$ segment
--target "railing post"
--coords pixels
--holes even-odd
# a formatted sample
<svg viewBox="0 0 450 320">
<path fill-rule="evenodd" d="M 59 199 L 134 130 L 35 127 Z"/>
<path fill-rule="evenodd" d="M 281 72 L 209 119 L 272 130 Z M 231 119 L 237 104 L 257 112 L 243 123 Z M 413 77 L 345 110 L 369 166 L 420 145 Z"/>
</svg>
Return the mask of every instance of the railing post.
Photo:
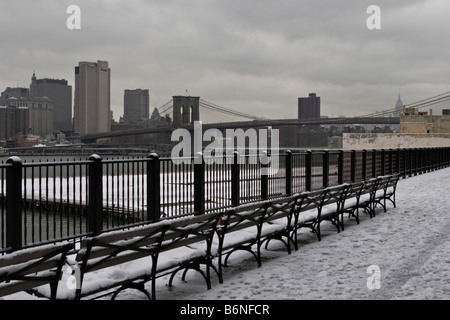
<svg viewBox="0 0 450 320">
<path fill-rule="evenodd" d="M 391 149 L 389 149 L 389 174 L 392 175 L 393 173 L 393 150 Z"/>
<path fill-rule="evenodd" d="M 343 184 L 344 168 L 344 151 L 342 150 L 339 151 L 338 160 L 338 184 Z"/>
<path fill-rule="evenodd" d="M 355 182 L 356 180 L 356 150 L 352 149 L 354 150 L 351 150 L 351 182 Z"/>
<path fill-rule="evenodd" d="M 285 176 L 286 182 L 285 181 L 286 188 L 286 195 L 288 196 L 292 195 L 292 151 L 288 150 L 284 153 L 286 153 L 285 163 L 286 177 Z"/>
<path fill-rule="evenodd" d="M 414 175 L 417 176 L 419 172 L 419 149 L 415 148 L 414 151 L 415 166 Z"/>
<path fill-rule="evenodd" d="M 310 150 L 308 150 L 305 155 L 305 185 L 306 191 L 311 191 L 312 189 L 312 151 Z"/>
<path fill-rule="evenodd" d="M 449 165 L 450 156 L 449 158 L 450 151 L 449 153 L 450 149 L 450 148 L 446 147 L 448 148 L 445 148 L 445 159 L 446 167 L 450 166 Z"/>
<path fill-rule="evenodd" d="M 260 174 L 261 184 L 261 199 L 264 200 L 268 200 L 268 174 Z M 265 157 L 266 161 L 260 162 L 261 168 L 266 168 L 268 167 L 267 156 L 267 151 L 263 151 L 262 153 L 262 157 Z"/>
<path fill-rule="evenodd" d="M 152 153 L 148 156 L 147 167 L 147 220 L 154 222 L 159 221 L 161 213 L 160 192 L 160 159 L 158 153 Z"/>
<path fill-rule="evenodd" d="M 395 172 L 396 174 L 400 174 L 400 148 L 397 148 L 396 151 L 396 167 Z"/>
<path fill-rule="evenodd" d="M 327 150 L 325 150 L 323 156 L 323 187 L 326 188 L 329 186 L 329 151 Z"/>
<path fill-rule="evenodd" d="M 407 170 L 407 150 L 405 147 L 402 151 L 403 155 L 403 160 L 402 164 L 403 172 L 403 178 L 406 178 L 407 176 L 406 172 Z"/>
<path fill-rule="evenodd" d="M 445 157 L 446 149 L 445 147 L 441 147 L 441 162 L 442 168 L 445 168 L 446 167 L 445 162 Z"/>
<path fill-rule="evenodd" d="M 239 154 L 236 150 L 233 154 L 233 162 L 231 166 L 231 200 L 232 206 L 238 206 L 240 203 L 240 177 Z"/>
<path fill-rule="evenodd" d="M 205 210 L 205 166 L 202 152 L 199 152 L 195 155 L 194 164 L 194 215 L 200 215 L 204 214 Z"/>
<path fill-rule="evenodd" d="M 449 152 L 450 148 L 446 147 L 445 150 L 445 164 L 447 168 L 449 165 Z"/>
<path fill-rule="evenodd" d="M 6 168 L 6 247 L 17 251 L 23 247 L 22 240 L 22 160 L 18 157 L 9 157 L 6 163 L 11 165 Z"/>
<path fill-rule="evenodd" d="M 372 158 L 372 176 L 374 179 L 377 175 L 376 171 L 377 159 L 377 150 L 375 149 L 373 149 Z"/>
<path fill-rule="evenodd" d="M 440 169 L 440 165 L 439 152 L 440 148 L 438 146 L 436 149 L 436 168 L 437 170 Z"/>
<path fill-rule="evenodd" d="M 367 180 L 367 151 L 365 148 L 362 152 L 362 179 L 363 181 Z"/>
<path fill-rule="evenodd" d="M 102 188 L 103 184 L 103 172 L 102 159 L 99 155 L 95 154 L 88 159 L 92 162 L 89 165 L 89 176 L 88 180 L 89 186 L 88 213 L 88 219 L 89 231 L 95 235 L 97 235 L 101 233 L 103 226 L 103 203 L 102 205 L 103 197 L 103 192 Z"/>
<path fill-rule="evenodd" d="M 381 176 L 384 176 L 386 173 L 385 166 L 386 168 L 386 153 L 385 149 L 382 149 L 381 152 Z"/>
<path fill-rule="evenodd" d="M 410 172 L 409 176 L 412 177 L 413 175 L 413 149 L 411 148 L 409 148 L 409 153 L 410 155 L 409 160 L 410 164 L 409 165 L 410 169 L 409 172 Z"/>
<path fill-rule="evenodd" d="M 424 148 L 421 148 L 420 151 L 421 155 L 420 159 L 421 157 L 421 172 L 422 174 L 426 172 L 425 159 L 425 153 Z"/>
<path fill-rule="evenodd" d="M 436 150 L 438 149 L 434 148 L 433 149 L 433 171 L 436 171 L 437 169 L 437 154 Z"/>
</svg>

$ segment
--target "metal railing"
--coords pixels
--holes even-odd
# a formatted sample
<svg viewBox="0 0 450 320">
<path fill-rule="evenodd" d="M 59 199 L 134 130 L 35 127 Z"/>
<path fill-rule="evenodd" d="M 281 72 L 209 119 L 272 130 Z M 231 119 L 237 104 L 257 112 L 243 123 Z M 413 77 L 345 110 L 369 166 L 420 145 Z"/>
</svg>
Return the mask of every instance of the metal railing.
<svg viewBox="0 0 450 320">
<path fill-rule="evenodd" d="M 265 166 L 257 155 L 240 155 L 236 153 L 220 158 L 202 158 L 184 158 L 177 159 L 161 158 L 156 154 L 151 154 L 147 158 L 107 160 L 93 154 L 88 160 L 22 163 L 20 158 L 12 157 L 0 166 L 0 252 L 4 252 L 64 239 L 76 239 L 118 228 L 188 215 L 197 215 L 221 210 L 244 203 L 275 198 L 349 182 L 363 180 L 382 175 L 400 173 L 404 178 L 450 166 L 450 148 L 429 148 L 424 149 L 366 150 L 357 151 L 327 150 L 306 151 L 297 153 L 287 151 L 278 156 L 278 169 L 274 174 L 262 175 L 262 170 Z"/>
</svg>

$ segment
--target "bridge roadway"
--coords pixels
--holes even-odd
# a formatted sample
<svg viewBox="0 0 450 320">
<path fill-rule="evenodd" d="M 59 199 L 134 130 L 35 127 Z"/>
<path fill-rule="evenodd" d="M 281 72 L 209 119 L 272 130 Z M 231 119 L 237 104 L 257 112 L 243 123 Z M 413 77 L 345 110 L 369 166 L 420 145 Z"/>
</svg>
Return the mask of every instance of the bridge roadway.
<svg viewBox="0 0 450 320">
<path fill-rule="evenodd" d="M 299 119 L 277 119 L 244 121 L 231 122 L 211 123 L 206 123 L 202 124 L 202 128 L 206 130 L 211 128 L 222 129 L 227 129 L 267 127 L 271 126 L 274 127 L 300 125 L 334 125 L 367 124 L 382 124 L 386 125 L 393 124 L 399 124 L 399 117 L 354 117 L 350 118 L 322 118 L 317 120 L 307 119 L 309 120 Z M 103 138 L 107 138 L 157 133 L 170 133 L 176 128 L 168 126 L 151 128 L 117 131 L 93 134 L 83 135 L 80 137 L 82 141 L 94 141 Z M 189 130 L 193 130 L 193 125 L 179 127 Z"/>
</svg>

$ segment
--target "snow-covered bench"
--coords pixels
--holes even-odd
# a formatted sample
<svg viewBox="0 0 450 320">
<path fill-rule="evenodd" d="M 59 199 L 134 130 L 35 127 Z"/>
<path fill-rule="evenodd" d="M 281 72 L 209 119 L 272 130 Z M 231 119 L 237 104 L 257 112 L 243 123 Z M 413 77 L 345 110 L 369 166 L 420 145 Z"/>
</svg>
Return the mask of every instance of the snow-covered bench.
<svg viewBox="0 0 450 320">
<path fill-rule="evenodd" d="M 373 178 L 366 181 L 361 181 L 350 184 L 350 187 L 347 193 L 343 211 L 341 218 L 341 226 L 344 230 L 343 217 L 345 213 L 347 213 L 356 219 L 357 224 L 359 224 L 359 210 L 362 209 L 368 213 L 372 219 L 375 215 L 375 209 L 377 204 L 381 204 L 386 213 L 386 200 L 392 201 L 394 207 L 396 206 L 395 197 L 397 184 L 400 176 L 396 174 L 394 175 L 389 175 Z"/>
<path fill-rule="evenodd" d="M 324 221 L 330 221 L 336 228 L 339 233 L 341 229 L 340 216 L 342 213 L 346 198 L 350 185 L 346 184 L 342 184 L 328 188 L 301 193 L 297 203 L 296 209 L 294 212 L 294 217 L 291 237 L 296 247 L 295 248 L 297 251 L 297 232 L 302 228 L 308 228 L 317 235 L 319 242 L 321 239 L 320 224 Z"/>
<path fill-rule="evenodd" d="M 18 250 L 13 252 L 0 255 L 0 296 L 4 296 L 49 284 L 49 298 L 55 299 L 57 294 L 58 284 L 61 277 L 62 268 L 65 262 L 67 253 L 73 248 L 73 244 L 69 243 L 57 243 L 53 244 L 48 244 L 30 248 Z"/>
<path fill-rule="evenodd" d="M 129 288 L 141 291 L 150 299 L 156 299 L 156 279 L 161 276 L 176 273 L 181 270 L 193 269 L 199 271 L 205 279 L 208 289 L 211 288 L 210 279 L 210 269 L 217 270 L 212 263 L 211 247 L 218 215 L 214 213 L 204 215 L 186 217 L 170 220 L 165 220 L 147 225 L 133 227 L 123 230 L 109 231 L 97 236 L 85 239 L 82 243 L 82 247 L 69 263 L 77 278 L 77 284 L 72 289 L 61 283 L 57 299 L 72 299 L 93 298 L 108 295 L 113 299 L 122 291 Z M 48 292 L 41 290 L 37 293 L 42 296 L 48 296 Z M 151 293 L 146 289 L 145 285 L 151 283 Z M 203 263 L 206 267 L 205 272 L 200 268 Z"/>
<path fill-rule="evenodd" d="M 242 205 L 228 210 L 220 215 L 219 222 L 217 229 L 217 237 L 215 242 L 217 247 L 219 274 L 222 276 L 222 261 L 224 256 L 223 266 L 226 266 L 229 256 L 234 252 L 241 250 L 247 251 L 253 255 L 257 261 L 258 267 L 261 266 L 261 247 L 266 241 L 266 248 L 268 242 L 274 239 L 282 241 L 287 249 L 288 253 L 291 253 L 290 244 L 290 229 L 292 217 L 299 194 L 296 194 L 292 196 Z"/>
<path fill-rule="evenodd" d="M 400 177 L 398 173 L 394 175 L 389 175 L 380 177 L 379 185 L 375 194 L 375 198 L 374 199 L 375 205 L 380 204 L 383 208 L 384 212 L 388 211 L 387 210 L 387 200 L 391 202 L 395 209 L 396 205 L 396 199 L 395 199 L 397 184 Z"/>
</svg>

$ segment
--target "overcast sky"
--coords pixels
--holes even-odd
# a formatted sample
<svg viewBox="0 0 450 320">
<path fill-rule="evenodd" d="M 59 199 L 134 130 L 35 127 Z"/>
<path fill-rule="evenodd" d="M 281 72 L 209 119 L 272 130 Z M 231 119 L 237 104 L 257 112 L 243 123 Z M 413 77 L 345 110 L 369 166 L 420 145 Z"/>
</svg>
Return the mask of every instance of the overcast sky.
<svg viewBox="0 0 450 320">
<path fill-rule="evenodd" d="M 192 95 L 225 107 L 269 118 L 295 118 L 297 114 L 297 99 L 314 92 L 321 97 L 321 115 L 335 116 L 342 115 L 350 116 L 365 114 L 394 107 L 399 93 L 405 105 L 449 91 L 450 58 L 450 1 L 446 0 L 325 0 L 151 0 L 147 1 L 119 0 L 100 1 L 0 0 L 0 90 L 10 87 L 28 87 L 34 69 L 38 78 L 66 79 L 74 87 L 74 67 L 81 61 L 105 60 L 109 62 L 112 78 L 111 108 L 117 121 L 123 114 L 123 101 L 124 89 L 150 89 L 151 109 L 162 106 L 175 95 Z M 65 24 L 70 15 L 66 13 L 67 7 L 73 4 L 81 8 L 81 30 L 69 30 Z M 366 8 L 374 4 L 381 8 L 381 30 L 369 30 L 365 24 L 371 15 Z M 440 105 L 439 110 L 450 106 Z"/>
</svg>

